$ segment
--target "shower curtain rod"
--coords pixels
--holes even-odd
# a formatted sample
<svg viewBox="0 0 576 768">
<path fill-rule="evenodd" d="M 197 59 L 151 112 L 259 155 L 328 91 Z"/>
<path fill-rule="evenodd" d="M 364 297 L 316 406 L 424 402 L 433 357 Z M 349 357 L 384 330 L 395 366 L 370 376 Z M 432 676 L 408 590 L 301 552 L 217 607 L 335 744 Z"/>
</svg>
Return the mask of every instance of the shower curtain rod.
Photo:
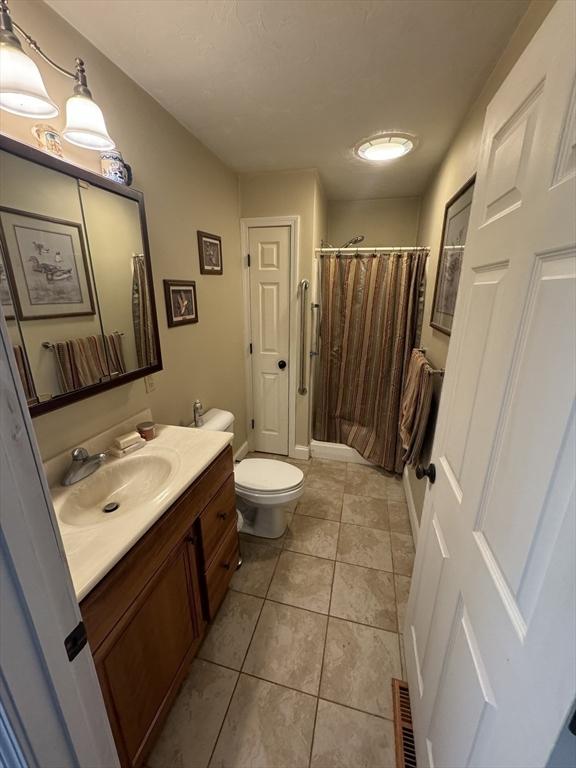
<svg viewBox="0 0 576 768">
<path fill-rule="evenodd" d="M 414 251 L 429 250 L 429 246 L 423 247 L 424 246 L 380 247 L 376 246 L 374 247 L 361 247 L 337 248 L 331 247 L 315 248 L 315 253 L 362 253 L 372 253 L 376 251 L 383 252 L 401 252 L 405 251 L 409 252 Z"/>
</svg>

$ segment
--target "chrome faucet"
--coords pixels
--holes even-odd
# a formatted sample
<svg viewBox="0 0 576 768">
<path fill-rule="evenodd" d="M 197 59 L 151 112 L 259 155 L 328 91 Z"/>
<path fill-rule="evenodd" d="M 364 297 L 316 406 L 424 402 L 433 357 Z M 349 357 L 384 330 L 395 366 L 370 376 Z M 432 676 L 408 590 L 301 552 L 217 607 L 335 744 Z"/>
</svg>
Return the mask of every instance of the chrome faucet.
<svg viewBox="0 0 576 768">
<path fill-rule="evenodd" d="M 106 453 L 100 453 L 90 456 L 85 448 L 79 447 L 72 451 L 72 462 L 62 480 L 62 485 L 67 486 L 71 485 L 87 477 L 96 471 L 101 465 L 106 457 Z"/>
</svg>

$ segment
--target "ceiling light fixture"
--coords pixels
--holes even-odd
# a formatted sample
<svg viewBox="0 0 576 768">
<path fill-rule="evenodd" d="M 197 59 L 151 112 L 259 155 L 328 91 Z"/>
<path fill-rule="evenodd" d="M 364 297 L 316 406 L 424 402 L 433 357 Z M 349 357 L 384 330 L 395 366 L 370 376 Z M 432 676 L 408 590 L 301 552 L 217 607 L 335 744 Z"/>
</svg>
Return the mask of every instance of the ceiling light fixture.
<svg viewBox="0 0 576 768">
<path fill-rule="evenodd" d="M 60 114 L 57 105 L 50 99 L 37 66 L 24 52 L 16 31 L 38 55 L 59 73 L 74 80 L 73 94 L 66 102 L 66 125 L 63 131 L 64 139 L 80 147 L 100 151 L 115 148 L 115 143 L 108 134 L 102 111 L 94 101 L 88 88 L 84 63 L 80 58 L 75 59 L 75 72 L 68 71 L 51 60 L 40 48 L 36 41 L 12 20 L 6 0 L 0 0 L 0 108 L 22 117 L 49 118 Z"/>
<path fill-rule="evenodd" d="M 363 160 L 376 163 L 380 163 L 385 162 L 399 158 L 407 154 L 413 150 L 417 143 L 417 137 L 411 134 L 393 131 L 389 131 L 374 136 L 368 139 L 362 140 L 354 149 L 356 156 Z"/>
</svg>

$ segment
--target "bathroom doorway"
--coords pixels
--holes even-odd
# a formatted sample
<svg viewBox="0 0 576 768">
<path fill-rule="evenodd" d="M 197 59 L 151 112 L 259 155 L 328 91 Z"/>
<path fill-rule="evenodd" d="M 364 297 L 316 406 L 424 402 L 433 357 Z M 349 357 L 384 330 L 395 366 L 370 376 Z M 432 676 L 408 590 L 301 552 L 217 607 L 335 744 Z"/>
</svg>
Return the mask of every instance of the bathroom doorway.
<svg viewBox="0 0 576 768">
<path fill-rule="evenodd" d="M 294 250 L 295 220 L 285 217 L 281 219 L 266 219 L 244 220 L 242 226 L 246 263 L 244 283 L 245 295 L 245 320 L 247 340 L 247 362 L 246 367 L 248 399 L 249 441 L 251 450 L 287 456 L 294 441 L 294 410 L 291 397 L 295 384 L 294 373 L 295 365 L 290 365 L 296 356 L 291 349 L 293 313 L 291 308 L 292 282 L 296 280 Z"/>
</svg>

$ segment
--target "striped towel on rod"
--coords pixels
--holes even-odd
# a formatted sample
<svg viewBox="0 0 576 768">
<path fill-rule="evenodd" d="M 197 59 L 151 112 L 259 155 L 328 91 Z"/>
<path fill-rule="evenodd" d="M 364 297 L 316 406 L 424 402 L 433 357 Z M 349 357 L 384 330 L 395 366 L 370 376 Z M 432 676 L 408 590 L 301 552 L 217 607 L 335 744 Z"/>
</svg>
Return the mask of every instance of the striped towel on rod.
<svg viewBox="0 0 576 768">
<path fill-rule="evenodd" d="M 404 452 L 402 457 L 405 463 L 413 465 L 417 463 L 421 453 L 431 408 L 433 393 L 433 370 L 422 351 L 413 348 L 410 360 L 402 399 L 399 428 L 401 441 Z"/>
<path fill-rule="evenodd" d="M 21 345 L 14 345 L 13 350 L 22 385 L 25 393 L 26 398 L 28 403 L 34 402 L 36 397 L 33 380 L 30 371 L 25 353 Z"/>
<path fill-rule="evenodd" d="M 122 337 L 120 333 L 114 332 L 105 336 L 100 335 L 71 339 L 53 344 L 63 394 L 68 392 L 100 382 L 112 375 L 118 375 L 126 372 L 122 346 Z"/>
</svg>

